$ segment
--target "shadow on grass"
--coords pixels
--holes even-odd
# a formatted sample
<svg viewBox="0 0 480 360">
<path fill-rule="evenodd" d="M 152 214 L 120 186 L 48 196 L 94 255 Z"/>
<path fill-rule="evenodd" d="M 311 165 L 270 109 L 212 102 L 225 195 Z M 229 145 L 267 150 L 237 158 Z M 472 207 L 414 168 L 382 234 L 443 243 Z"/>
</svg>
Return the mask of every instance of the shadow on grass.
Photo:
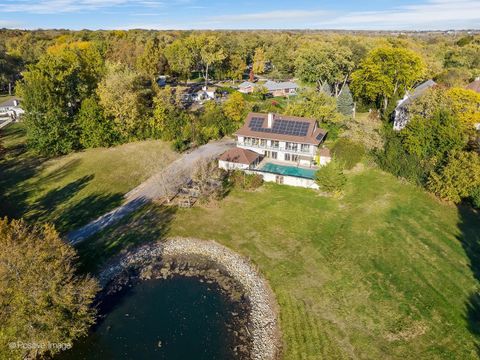
<svg viewBox="0 0 480 360">
<path fill-rule="evenodd" d="M 164 239 L 170 229 L 171 223 L 175 215 L 176 211 L 175 207 L 148 204 L 139 210 L 101 232 L 83 241 L 76 246 L 78 251 L 81 271 L 95 273 L 111 258 L 116 255 L 123 253 L 143 244 Z"/>
<path fill-rule="evenodd" d="M 28 208 L 27 201 L 29 194 L 33 189 L 22 183 L 31 178 L 38 172 L 41 164 L 46 160 L 39 158 L 24 156 L 27 151 L 26 145 L 21 144 L 9 148 L 5 151 L 0 162 L 0 196 L 2 200 L 0 203 L 0 215 L 18 218 L 22 216 Z"/>
<path fill-rule="evenodd" d="M 458 210 L 460 218 L 459 228 L 461 232 L 459 238 L 466 254 L 470 261 L 470 268 L 475 278 L 479 283 L 480 287 L 480 212 L 476 211 L 469 207 L 463 205 L 458 207 Z M 470 332 L 477 337 L 477 353 L 480 357 L 480 292 L 476 292 L 471 294 L 466 305 L 467 314 L 466 315 Z"/>
<path fill-rule="evenodd" d="M 124 200 L 123 194 L 119 193 L 114 194 L 95 194 L 87 196 L 78 202 L 62 210 L 60 215 L 56 218 L 54 222 L 57 229 L 61 234 L 64 234 L 71 230 L 79 228 L 109 211 L 121 205 Z"/>
</svg>

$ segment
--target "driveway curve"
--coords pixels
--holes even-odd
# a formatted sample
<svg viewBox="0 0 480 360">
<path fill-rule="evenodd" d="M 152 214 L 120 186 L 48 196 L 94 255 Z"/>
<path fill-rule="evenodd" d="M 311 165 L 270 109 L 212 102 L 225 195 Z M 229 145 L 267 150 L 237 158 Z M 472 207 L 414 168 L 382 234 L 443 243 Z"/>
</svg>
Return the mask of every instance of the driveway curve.
<svg viewBox="0 0 480 360">
<path fill-rule="evenodd" d="M 199 161 L 214 159 L 235 145 L 234 141 L 230 139 L 222 139 L 201 146 L 185 154 L 132 190 L 125 195 L 125 202 L 120 206 L 82 227 L 67 234 L 68 241 L 72 244 L 76 244 L 117 222 L 143 205 L 151 201 L 173 193 L 189 180 L 193 173 L 196 165 Z"/>
</svg>

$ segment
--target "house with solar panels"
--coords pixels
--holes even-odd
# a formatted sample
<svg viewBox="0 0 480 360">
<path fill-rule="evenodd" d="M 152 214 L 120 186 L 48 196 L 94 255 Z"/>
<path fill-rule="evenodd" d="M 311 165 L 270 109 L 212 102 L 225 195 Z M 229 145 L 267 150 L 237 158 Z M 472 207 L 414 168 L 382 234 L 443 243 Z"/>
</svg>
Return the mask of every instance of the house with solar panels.
<svg viewBox="0 0 480 360">
<path fill-rule="evenodd" d="M 314 180 L 315 174 L 319 167 L 328 163 L 331 159 L 329 150 L 321 146 L 328 132 L 318 127 L 316 119 L 274 114 L 250 113 L 247 117 L 243 126 L 236 133 L 236 147 L 221 155 L 219 159 L 219 167 L 228 170 L 241 170 L 262 175 L 265 181 L 269 181 L 301 187 L 318 188 Z"/>
</svg>

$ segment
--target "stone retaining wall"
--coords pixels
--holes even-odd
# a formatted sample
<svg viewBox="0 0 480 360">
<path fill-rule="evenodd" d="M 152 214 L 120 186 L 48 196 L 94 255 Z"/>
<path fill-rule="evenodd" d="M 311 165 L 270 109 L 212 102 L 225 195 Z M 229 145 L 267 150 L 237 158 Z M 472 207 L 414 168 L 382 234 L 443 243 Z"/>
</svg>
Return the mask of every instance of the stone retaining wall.
<svg viewBox="0 0 480 360">
<path fill-rule="evenodd" d="M 163 260 L 170 260 L 180 257 L 191 256 L 204 258 L 208 261 L 216 263 L 225 273 L 239 283 L 250 302 L 251 310 L 249 317 L 249 328 L 252 339 L 252 360 L 275 360 L 280 357 L 281 349 L 281 338 L 278 320 L 278 311 L 276 301 L 268 282 L 259 274 L 250 262 L 238 254 L 223 246 L 213 241 L 207 241 L 189 238 L 172 238 L 167 240 L 143 246 L 136 250 L 123 256 L 101 272 L 99 276 L 100 284 L 104 287 L 118 276 L 128 270 L 134 268 L 139 268 L 147 266 L 154 261 Z"/>
</svg>

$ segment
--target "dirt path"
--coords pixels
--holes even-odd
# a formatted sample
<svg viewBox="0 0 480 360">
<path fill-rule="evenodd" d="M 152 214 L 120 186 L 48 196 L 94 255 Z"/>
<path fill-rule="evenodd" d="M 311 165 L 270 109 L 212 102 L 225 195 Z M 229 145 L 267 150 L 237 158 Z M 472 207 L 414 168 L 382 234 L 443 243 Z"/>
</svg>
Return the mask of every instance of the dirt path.
<svg viewBox="0 0 480 360">
<path fill-rule="evenodd" d="M 119 207 L 103 215 L 95 220 L 84 226 L 67 234 L 67 239 L 73 244 L 79 243 L 92 235 L 117 222 L 125 216 L 152 200 L 162 197 L 173 192 L 186 182 L 192 174 L 198 161 L 212 159 L 218 156 L 230 148 L 234 146 L 234 141 L 229 139 L 225 139 L 215 142 L 211 142 L 196 149 L 184 155 L 125 195 L 126 202 Z"/>
</svg>

